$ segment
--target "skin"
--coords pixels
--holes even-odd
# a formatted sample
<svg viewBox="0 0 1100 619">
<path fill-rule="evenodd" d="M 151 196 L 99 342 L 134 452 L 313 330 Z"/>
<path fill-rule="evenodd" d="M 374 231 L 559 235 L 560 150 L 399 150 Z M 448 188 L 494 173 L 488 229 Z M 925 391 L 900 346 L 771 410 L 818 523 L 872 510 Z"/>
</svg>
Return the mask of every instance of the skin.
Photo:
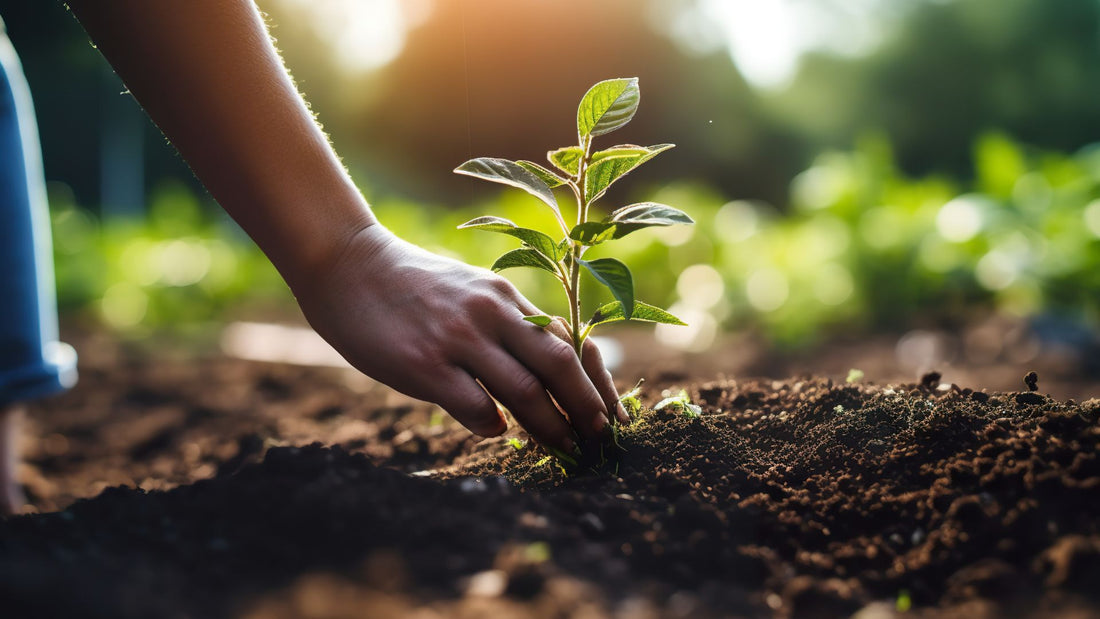
<svg viewBox="0 0 1100 619">
<path fill-rule="evenodd" d="M 520 318 L 539 311 L 505 280 L 491 272 L 428 252 L 396 237 L 379 223 L 348 175 L 287 72 L 253 3 L 246 0 L 189 0 L 182 2 L 139 0 L 70 0 L 69 7 L 138 101 L 182 155 L 211 194 L 263 250 L 287 282 L 310 324 L 357 369 L 409 396 L 436 403 L 476 435 L 499 436 L 507 428 L 498 400 L 539 443 L 571 453 L 576 446 L 606 440 L 609 432 L 608 411 L 628 420 L 597 348 L 589 342 L 578 360 L 560 323 L 543 331 Z M 0 461 L 10 464 L 0 477 L 0 508 L 11 513 L 23 501 L 14 482 L 16 420 L 0 424 Z"/>
<path fill-rule="evenodd" d="M 579 361 L 561 324 L 542 330 L 520 319 L 539 311 L 508 282 L 489 271 L 430 253 L 398 238 L 380 224 L 346 172 L 285 69 L 254 4 L 245 0 L 189 0 L 183 3 L 142 0 L 70 0 L 69 7 L 141 105 L 173 143 L 218 203 L 244 228 L 282 274 L 311 325 L 357 369 L 403 393 L 438 404 L 473 433 L 487 437 L 501 434 L 507 427 L 499 401 L 539 443 L 572 453 L 577 446 L 607 440 L 609 411 L 626 421 L 612 379 L 590 341 Z M 11 513 L 22 500 L 14 480 L 16 421 L 9 414 L 0 428 L 1 508 Z"/>
<path fill-rule="evenodd" d="M 24 413 L 22 406 L 12 405 L 0 409 L 0 480 L 4 480 L 0 487 L 0 514 L 10 514 L 19 513 L 25 504 L 25 500 L 20 486 L 14 482 L 20 460 L 19 455 L 19 446 L 20 430 Z"/>
</svg>

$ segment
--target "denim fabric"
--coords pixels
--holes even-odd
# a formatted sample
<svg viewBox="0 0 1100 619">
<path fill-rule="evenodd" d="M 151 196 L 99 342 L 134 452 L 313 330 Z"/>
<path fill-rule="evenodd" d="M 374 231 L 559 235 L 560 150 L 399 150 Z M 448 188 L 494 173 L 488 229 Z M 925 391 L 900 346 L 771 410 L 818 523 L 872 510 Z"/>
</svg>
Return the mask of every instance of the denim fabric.
<svg viewBox="0 0 1100 619">
<path fill-rule="evenodd" d="M 76 355 L 72 348 L 59 341 L 48 213 L 39 145 L 30 94 L 15 51 L 0 27 L 0 405 L 47 395 L 70 387 L 76 380 Z"/>
</svg>

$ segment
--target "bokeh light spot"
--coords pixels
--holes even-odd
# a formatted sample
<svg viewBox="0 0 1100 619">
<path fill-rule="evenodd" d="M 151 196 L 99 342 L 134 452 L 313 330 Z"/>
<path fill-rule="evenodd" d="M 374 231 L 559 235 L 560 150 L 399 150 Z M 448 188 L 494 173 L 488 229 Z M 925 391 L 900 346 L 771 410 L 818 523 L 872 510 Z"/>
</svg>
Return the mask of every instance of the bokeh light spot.
<svg viewBox="0 0 1100 619">
<path fill-rule="evenodd" d="M 982 211 L 984 207 L 984 201 L 973 196 L 964 195 L 947 202 L 939 211 L 936 218 L 936 229 L 944 239 L 955 242 L 964 242 L 970 240 L 981 231 L 983 223 Z"/>
<path fill-rule="evenodd" d="M 655 328 L 655 337 L 661 343 L 670 347 L 689 352 L 700 352 L 707 349 L 715 340 L 718 330 L 718 324 L 716 318 L 704 310 L 692 307 L 684 303 L 677 303 L 668 308 L 670 312 L 683 320 L 688 326 L 658 324 Z"/>
<path fill-rule="evenodd" d="M 984 255 L 977 264 L 975 270 L 975 277 L 982 286 L 990 290 L 1002 290 L 1012 284 L 1019 275 L 1019 266 L 1013 256 L 1003 250 L 995 249 Z"/>
<path fill-rule="evenodd" d="M 171 240 L 158 247 L 156 263 L 160 274 L 159 281 L 167 286 L 186 286 L 194 284 L 202 280 L 209 271 L 211 264 L 211 252 L 201 243 L 182 240 Z"/>
<path fill-rule="evenodd" d="M 847 268 L 842 265 L 834 263 L 830 263 L 823 266 L 817 274 L 814 281 L 813 288 L 815 297 L 823 304 L 833 306 L 842 304 L 850 298 L 854 291 L 854 283 L 851 274 Z"/>
<path fill-rule="evenodd" d="M 658 228 L 654 228 L 654 233 L 660 242 L 669 247 L 677 247 L 685 244 L 693 238 L 695 231 L 695 226 L 679 225 Z"/>
<path fill-rule="evenodd" d="M 715 230 L 721 239 L 733 242 L 742 241 L 754 235 L 758 230 L 760 217 L 754 204 L 748 201 L 739 200 L 726 203 L 716 212 L 714 220 Z"/>
<path fill-rule="evenodd" d="M 128 282 L 120 282 L 107 289 L 100 302 L 100 309 L 104 320 L 110 325 L 117 328 L 128 328 L 137 325 L 145 316 L 148 305 L 148 297 L 140 287 Z"/>
<path fill-rule="evenodd" d="M 789 294 L 789 285 L 786 277 L 781 271 L 768 267 L 759 269 L 752 274 L 746 282 L 746 295 L 749 302 L 756 310 L 763 312 L 769 312 L 779 309 L 787 301 Z"/>
<path fill-rule="evenodd" d="M 791 192 L 793 202 L 804 209 L 813 210 L 826 208 L 837 202 L 844 191 L 846 184 L 846 178 L 840 171 L 832 167 L 818 165 L 798 174 L 791 183 Z"/>
<path fill-rule="evenodd" d="M 718 304 L 724 296 L 725 286 L 721 274 L 713 267 L 707 264 L 695 264 L 684 269 L 677 280 L 676 289 L 681 300 L 689 306 L 701 309 L 709 309 Z"/>
<path fill-rule="evenodd" d="M 1085 225 L 1094 236 L 1100 237 L 1100 198 L 1088 204 L 1083 213 Z"/>
</svg>

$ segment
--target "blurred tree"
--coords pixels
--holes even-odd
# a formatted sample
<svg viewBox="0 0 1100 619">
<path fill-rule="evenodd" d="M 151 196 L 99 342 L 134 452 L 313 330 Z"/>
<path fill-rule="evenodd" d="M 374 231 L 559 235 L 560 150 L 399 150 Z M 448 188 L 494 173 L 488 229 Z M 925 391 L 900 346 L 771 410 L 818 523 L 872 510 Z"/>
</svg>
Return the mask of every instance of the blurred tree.
<svg viewBox="0 0 1100 619">
<path fill-rule="evenodd" d="M 791 87 L 773 98 L 778 120 L 810 138 L 815 150 L 825 147 L 846 147 L 869 128 L 886 130 L 904 169 L 911 172 L 945 171 L 964 178 L 970 177 L 970 149 L 977 135 L 995 128 L 1041 147 L 1070 151 L 1096 140 L 1100 130 L 1100 4 L 1094 0 L 956 0 L 949 2 L 917 2 L 904 5 L 907 15 L 895 21 L 895 29 L 872 55 L 856 58 L 822 54 L 808 55 Z"/>
<path fill-rule="evenodd" d="M 644 102 L 634 123 L 610 140 L 632 142 L 675 142 L 680 148 L 652 164 L 650 179 L 701 178 L 737 195 L 780 199 L 788 176 L 797 169 L 782 131 L 763 122 L 759 103 L 724 52 L 696 55 L 679 47 L 656 29 L 637 0 L 560 0 L 552 3 L 505 0 L 457 0 L 437 3 L 425 22 L 409 33 L 404 52 L 366 85 L 350 91 L 342 84 L 306 79 L 300 83 L 351 165 L 359 158 L 372 186 L 420 197 L 448 201 L 485 193 L 485 189 L 449 174 L 451 168 L 472 156 L 486 155 L 543 160 L 545 150 L 575 142 L 574 109 L 585 90 L 598 80 L 621 76 L 640 76 Z M 280 36 L 280 43 L 295 74 L 304 74 L 306 52 L 298 49 L 299 41 Z M 282 25 L 279 2 L 270 8 L 279 33 L 292 24 Z M 359 109 L 349 106 L 347 96 L 357 97 Z"/>
</svg>

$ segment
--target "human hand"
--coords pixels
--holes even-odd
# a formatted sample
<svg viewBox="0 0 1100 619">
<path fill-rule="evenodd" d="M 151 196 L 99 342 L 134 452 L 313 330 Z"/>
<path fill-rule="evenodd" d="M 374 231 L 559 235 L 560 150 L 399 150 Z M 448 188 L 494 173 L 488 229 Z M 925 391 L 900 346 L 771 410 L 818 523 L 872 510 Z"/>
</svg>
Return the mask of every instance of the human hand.
<svg viewBox="0 0 1100 619">
<path fill-rule="evenodd" d="M 523 320 L 521 316 L 541 313 L 506 280 L 488 271 L 440 256 L 401 240 L 378 224 L 357 233 L 337 258 L 311 281 L 291 283 L 309 323 L 357 369 L 407 395 L 436 403 L 475 434 L 488 437 L 502 434 L 508 425 L 493 399 L 503 404 L 538 443 L 573 454 L 575 448 L 573 428 L 582 441 L 603 441 L 609 433 L 608 410 L 628 422 L 609 373 L 604 366 L 598 349 L 589 339 L 579 360 L 561 323 L 544 330 Z"/>
<path fill-rule="evenodd" d="M 25 498 L 17 478 L 18 468 L 21 462 L 19 447 L 21 436 L 22 421 L 24 416 L 23 407 L 18 405 L 0 406 L 0 516 L 19 514 L 25 503 Z"/>
</svg>

